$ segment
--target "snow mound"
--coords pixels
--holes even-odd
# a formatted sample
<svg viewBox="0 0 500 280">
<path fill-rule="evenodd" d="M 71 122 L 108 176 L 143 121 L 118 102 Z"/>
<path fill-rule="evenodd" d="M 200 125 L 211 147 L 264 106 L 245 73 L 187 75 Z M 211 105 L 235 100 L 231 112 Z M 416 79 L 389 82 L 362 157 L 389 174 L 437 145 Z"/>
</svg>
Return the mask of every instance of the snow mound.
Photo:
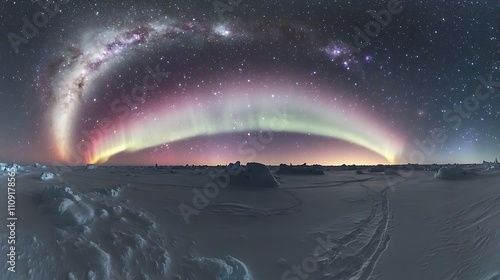
<svg viewBox="0 0 500 280">
<path fill-rule="evenodd" d="M 229 178 L 229 184 L 235 186 L 247 186 L 259 188 L 274 188 L 279 186 L 278 182 L 271 173 L 268 167 L 263 164 L 259 163 L 248 163 L 245 167 L 240 165 L 238 160 L 235 164 L 231 163 L 227 166 L 225 171 Z M 221 177 L 220 180 L 226 180 L 226 177 Z"/>
<path fill-rule="evenodd" d="M 41 180 L 46 181 L 53 179 L 54 179 L 54 174 L 49 172 L 43 172 L 40 177 Z"/>
<path fill-rule="evenodd" d="M 12 171 L 16 173 L 20 171 L 24 171 L 24 167 L 15 163 L 9 165 L 5 163 L 0 163 L 0 171 L 5 172 L 7 172 Z"/>
<path fill-rule="evenodd" d="M 500 164 L 498 163 L 498 159 L 494 159 L 496 160 L 493 162 L 489 162 L 483 161 L 483 167 L 487 170 L 499 170 L 500 168 Z"/>
<path fill-rule="evenodd" d="M 440 168 L 434 175 L 435 178 L 442 179 L 461 179 L 466 177 L 467 173 L 464 169 L 457 165 L 453 165 L 455 166 L 445 166 Z"/>
<path fill-rule="evenodd" d="M 117 197 L 121 191 L 122 188 L 126 186 L 128 186 L 128 184 L 124 185 L 121 185 L 108 187 L 99 189 L 97 192 L 98 193 L 107 196 L 113 197 Z"/>
<path fill-rule="evenodd" d="M 57 227 L 62 228 L 73 227 L 83 225 L 91 222 L 94 218 L 94 211 L 91 207 L 86 204 L 80 203 L 76 203 L 66 198 L 59 198 L 52 201 L 48 206 L 49 211 L 54 215 L 50 217 L 53 225 Z"/>
<path fill-rule="evenodd" d="M 87 271 L 86 275 L 88 279 L 110 279 L 111 273 L 111 259 L 110 255 L 104 251 L 95 243 L 91 241 L 85 240 L 77 240 L 74 245 L 76 248 L 72 253 L 76 259 L 85 260 L 85 262 L 82 262 L 80 269 Z M 74 272 L 69 273 L 76 279 L 82 279 L 79 277 L 75 277 Z"/>
<path fill-rule="evenodd" d="M 88 170 L 92 170 L 97 168 L 97 166 L 93 164 L 87 164 L 86 169 Z"/>
<path fill-rule="evenodd" d="M 69 187 L 52 186 L 43 190 L 42 193 L 42 205 L 49 212 L 49 218 L 54 225 L 61 228 L 78 226 L 86 224 L 90 222 L 94 219 L 94 209 L 85 203 L 81 202 L 81 198 L 77 195 L 75 195 Z"/>
<path fill-rule="evenodd" d="M 60 197 L 53 200 L 48 204 L 49 208 L 48 209 L 51 213 L 56 214 L 61 214 L 65 212 L 69 207 L 74 205 L 75 204 L 74 201 L 67 198 Z"/>
<path fill-rule="evenodd" d="M 57 186 L 46 187 L 42 192 L 42 200 L 44 203 L 48 203 L 60 197 L 62 197 L 70 199 L 75 201 L 79 201 L 81 200 L 80 196 L 74 194 L 71 188 L 67 187 Z"/>
<path fill-rule="evenodd" d="M 8 165 L 4 163 L 0 163 L 0 175 L 5 176 L 7 176 L 8 169 L 7 167 Z"/>
<path fill-rule="evenodd" d="M 204 279 L 208 275 L 213 276 L 209 279 L 226 280 L 251 280 L 253 279 L 247 268 L 244 263 L 231 256 L 227 255 L 224 259 L 210 258 L 203 257 L 189 260 L 189 275 L 187 279 Z"/>
<path fill-rule="evenodd" d="M 24 171 L 24 167 L 18 164 L 14 163 L 8 168 L 15 170 L 13 171 L 16 172 Z"/>
<path fill-rule="evenodd" d="M 279 174 L 291 174 L 312 175 L 325 175 L 324 171 L 322 169 L 314 167 L 304 166 L 306 165 L 299 166 L 295 166 L 283 164 L 280 164 L 279 168 L 277 172 Z"/>
</svg>

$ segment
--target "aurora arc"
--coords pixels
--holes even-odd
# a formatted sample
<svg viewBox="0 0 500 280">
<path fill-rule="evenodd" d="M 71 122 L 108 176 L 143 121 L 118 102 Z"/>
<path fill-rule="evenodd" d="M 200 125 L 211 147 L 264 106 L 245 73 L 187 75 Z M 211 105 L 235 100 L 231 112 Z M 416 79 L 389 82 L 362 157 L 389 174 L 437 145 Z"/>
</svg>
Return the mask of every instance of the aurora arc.
<svg viewBox="0 0 500 280">
<path fill-rule="evenodd" d="M 175 107 L 175 109 L 158 107 L 151 110 L 150 118 L 132 118 L 123 123 L 118 130 L 109 133 L 94 143 L 90 160 L 93 163 L 102 163 L 106 161 L 112 156 L 122 152 L 133 152 L 185 139 L 201 136 L 254 131 L 284 132 L 308 134 L 341 139 L 363 147 L 384 157 L 388 162 L 393 163 L 402 151 L 402 142 L 395 137 L 387 128 L 376 122 L 367 114 L 360 112 L 356 112 L 338 102 L 334 104 L 310 100 L 300 95 L 283 98 L 273 98 L 270 93 L 263 93 L 257 94 L 253 91 L 252 95 L 234 96 L 224 98 L 218 102 L 209 102 L 205 99 L 207 106 L 202 103 L 192 104 L 188 102 Z"/>
</svg>

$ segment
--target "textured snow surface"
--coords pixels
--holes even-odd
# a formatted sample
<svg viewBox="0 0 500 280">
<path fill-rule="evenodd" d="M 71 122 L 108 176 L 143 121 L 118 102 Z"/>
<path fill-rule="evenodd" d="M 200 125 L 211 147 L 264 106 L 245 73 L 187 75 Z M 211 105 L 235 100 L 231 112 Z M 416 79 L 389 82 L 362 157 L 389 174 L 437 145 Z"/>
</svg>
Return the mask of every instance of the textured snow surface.
<svg viewBox="0 0 500 280">
<path fill-rule="evenodd" d="M 271 188 L 235 188 L 221 186 L 216 195 L 208 196 L 204 207 L 196 208 L 192 199 L 222 172 L 227 172 L 224 168 L 196 168 L 100 167 L 89 173 L 85 167 L 74 168 L 69 172 L 58 172 L 58 177 L 48 181 L 40 180 L 40 167 L 28 166 L 16 178 L 16 273 L 7 272 L 6 253 L 0 255 L 0 279 L 144 279 L 191 280 L 310 279 L 416 279 L 500 279 L 499 243 L 500 239 L 500 170 L 474 166 L 445 166 L 437 172 L 420 170 L 410 172 L 369 172 L 367 168 L 360 168 L 361 175 L 349 170 L 326 169 L 323 176 L 280 174 L 272 177 L 280 186 Z M 273 174 L 280 168 L 249 164 L 243 173 L 256 178 Z M 178 209 L 182 202 L 197 210 L 187 225 Z M 8 232 L 5 226 L 0 229 L 0 250 L 8 252 Z M 0 199 L 6 202 L 7 182 L 5 178 L 0 184 Z M 0 211 L 0 219 L 6 221 L 7 211 Z"/>
</svg>

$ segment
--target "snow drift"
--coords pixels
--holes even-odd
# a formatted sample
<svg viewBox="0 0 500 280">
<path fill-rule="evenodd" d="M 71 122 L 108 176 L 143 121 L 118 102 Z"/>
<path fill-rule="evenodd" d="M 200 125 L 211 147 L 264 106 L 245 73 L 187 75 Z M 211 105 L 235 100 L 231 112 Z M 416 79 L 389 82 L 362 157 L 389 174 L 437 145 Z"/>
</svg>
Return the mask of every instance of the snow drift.
<svg viewBox="0 0 500 280">
<path fill-rule="evenodd" d="M 0 273 L 0 279 L 83 279 L 87 280 L 142 279 L 209 279 L 232 280 L 253 280 L 244 263 L 231 256 L 220 259 L 201 256 L 187 252 L 181 245 L 186 242 L 174 236 L 166 235 L 151 215 L 142 209 L 127 205 L 115 199 L 123 188 L 129 185 L 109 186 L 85 193 L 77 193 L 69 186 L 54 186 L 32 189 L 30 196 L 18 196 L 28 198 L 22 201 L 23 207 L 33 209 L 30 215 L 23 215 L 23 222 L 34 226 L 29 230 L 25 227 L 18 231 L 16 247 L 19 262 L 23 266 L 18 266 L 15 275 L 5 269 L 5 263 L 1 264 L 4 268 Z M 0 250 L 7 252 L 8 242 L 1 242 Z M 0 240 L 6 241 L 2 230 Z M 20 188 L 18 195 L 24 192 Z M 31 200 L 31 194 L 37 198 Z"/>
<path fill-rule="evenodd" d="M 45 208 L 48 212 L 51 222 L 56 226 L 62 228 L 83 225 L 92 221 L 94 217 L 94 209 L 85 203 L 81 202 L 80 196 L 74 194 L 69 187 L 53 186 L 43 190 L 41 195 L 42 199 L 42 208 Z"/>
<path fill-rule="evenodd" d="M 434 175 L 435 178 L 442 179 L 460 179 L 464 178 L 469 174 L 464 169 L 457 165 L 452 165 L 454 166 L 445 166 L 440 168 Z"/>
<path fill-rule="evenodd" d="M 240 165 L 239 160 L 235 164 L 231 163 L 226 167 L 225 172 L 227 176 L 220 176 L 220 179 L 224 181 L 228 176 L 229 180 L 229 185 L 234 186 L 240 186 L 260 188 L 272 188 L 279 187 L 279 183 L 277 181 L 271 173 L 268 167 L 263 164 L 259 163 L 249 163 L 245 166 Z"/>
</svg>

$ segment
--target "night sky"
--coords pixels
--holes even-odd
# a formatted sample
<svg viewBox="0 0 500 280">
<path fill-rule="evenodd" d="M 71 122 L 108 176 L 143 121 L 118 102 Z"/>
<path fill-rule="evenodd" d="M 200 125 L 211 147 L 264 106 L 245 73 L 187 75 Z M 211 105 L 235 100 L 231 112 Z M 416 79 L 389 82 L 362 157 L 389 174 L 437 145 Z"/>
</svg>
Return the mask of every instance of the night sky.
<svg viewBox="0 0 500 280">
<path fill-rule="evenodd" d="M 43 1 L 7 1 L 0 8 L 0 111 L 0 162 L 63 164 L 79 165 L 93 163 L 122 165 L 181 164 L 225 164 L 236 161 L 247 162 L 310 164 L 445 163 L 468 163 L 492 160 L 500 153 L 500 1 L 350 1 L 338 0 L 254 1 L 246 0 L 186 1 L 60 1 L 47 4 Z"/>
</svg>

